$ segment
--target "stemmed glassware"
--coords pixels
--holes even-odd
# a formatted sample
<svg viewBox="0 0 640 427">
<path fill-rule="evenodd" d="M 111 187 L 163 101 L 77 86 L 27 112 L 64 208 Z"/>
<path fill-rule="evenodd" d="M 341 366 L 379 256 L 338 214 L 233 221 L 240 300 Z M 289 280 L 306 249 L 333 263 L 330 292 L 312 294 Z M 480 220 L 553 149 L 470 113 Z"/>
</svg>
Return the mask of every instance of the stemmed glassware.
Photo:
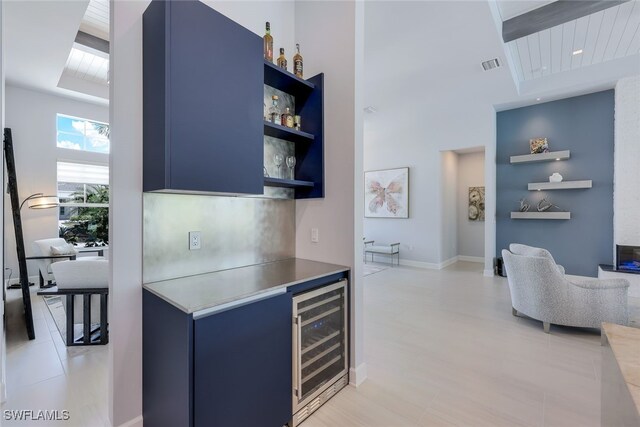
<svg viewBox="0 0 640 427">
<path fill-rule="evenodd" d="M 275 165 L 278 169 L 278 178 L 282 178 L 281 169 L 280 171 L 281 165 L 282 165 L 284 160 L 284 156 L 281 154 L 278 153 L 274 154 L 274 163 Z"/>
<path fill-rule="evenodd" d="M 289 175 L 291 180 L 294 180 L 294 168 L 296 164 L 296 160 L 295 156 L 287 156 L 286 160 L 286 164 L 288 167 L 290 171 Z"/>
</svg>

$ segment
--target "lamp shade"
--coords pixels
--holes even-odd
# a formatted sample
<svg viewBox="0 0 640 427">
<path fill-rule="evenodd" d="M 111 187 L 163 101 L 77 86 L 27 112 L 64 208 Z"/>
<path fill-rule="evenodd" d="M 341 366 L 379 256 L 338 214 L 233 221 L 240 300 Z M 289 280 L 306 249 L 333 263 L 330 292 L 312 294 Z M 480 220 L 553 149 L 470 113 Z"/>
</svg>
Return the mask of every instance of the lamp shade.
<svg viewBox="0 0 640 427">
<path fill-rule="evenodd" d="M 31 209 L 45 209 L 54 208 L 59 206 L 59 200 L 57 196 L 47 196 L 41 195 L 32 198 L 28 200 L 28 207 Z"/>
</svg>

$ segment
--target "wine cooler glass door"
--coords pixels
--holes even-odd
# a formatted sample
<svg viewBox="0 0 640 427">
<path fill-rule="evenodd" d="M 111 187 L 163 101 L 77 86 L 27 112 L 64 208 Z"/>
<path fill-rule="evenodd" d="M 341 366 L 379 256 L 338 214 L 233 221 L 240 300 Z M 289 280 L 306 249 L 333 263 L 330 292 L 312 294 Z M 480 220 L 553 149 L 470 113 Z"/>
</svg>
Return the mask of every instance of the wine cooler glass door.
<svg viewBox="0 0 640 427">
<path fill-rule="evenodd" d="M 346 304 L 347 280 L 343 280 L 337 283 L 306 293 L 293 297 L 293 304 L 294 326 L 293 324 L 294 358 L 294 391 L 294 413 L 298 406 L 302 406 L 318 395 L 335 381 L 346 373 L 348 365 L 347 332 L 347 309 Z"/>
</svg>

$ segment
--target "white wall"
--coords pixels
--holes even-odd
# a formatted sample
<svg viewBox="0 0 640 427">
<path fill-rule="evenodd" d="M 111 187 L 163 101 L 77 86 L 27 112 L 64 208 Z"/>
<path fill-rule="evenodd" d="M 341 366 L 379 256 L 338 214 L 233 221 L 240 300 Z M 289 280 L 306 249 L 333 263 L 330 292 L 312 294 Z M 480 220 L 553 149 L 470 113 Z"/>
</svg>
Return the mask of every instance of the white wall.
<svg viewBox="0 0 640 427">
<path fill-rule="evenodd" d="M 464 257 L 484 257 L 484 242 L 485 225 L 484 221 L 471 221 L 468 217 L 468 191 L 469 187 L 479 187 L 484 186 L 485 176 L 484 168 L 485 158 L 484 152 L 464 153 L 457 153 L 457 255 Z"/>
<path fill-rule="evenodd" d="M 440 249 L 439 256 L 440 266 L 444 266 L 450 263 L 455 262 L 455 258 L 458 254 L 457 241 L 457 213 L 458 209 L 457 200 L 457 180 L 458 176 L 457 171 L 457 155 L 451 151 L 445 151 L 441 153 L 441 177 L 440 181 L 442 184 L 439 189 L 439 202 L 436 206 L 440 209 L 442 221 L 439 233 Z"/>
<path fill-rule="evenodd" d="M 640 245 L 640 222 L 638 218 L 640 210 L 640 152 L 640 75 L 619 80 L 615 88 L 615 139 L 614 164 L 614 244 L 629 245 Z"/>
<path fill-rule="evenodd" d="M 103 106 L 75 100 L 38 91 L 6 85 L 5 125 L 12 129 L 19 197 L 21 201 L 31 194 L 40 192 L 50 195 L 57 195 L 57 160 L 85 160 L 90 159 L 96 162 L 106 161 L 106 156 L 97 154 L 93 155 L 72 150 L 60 149 L 56 147 L 56 114 L 60 113 L 78 117 L 108 122 L 108 109 Z M 25 207 L 22 211 L 22 220 L 26 255 L 32 254 L 32 242 L 38 239 L 58 237 L 58 209 L 32 210 Z M 13 270 L 12 279 L 19 275 L 9 196 L 4 193 L 4 226 L 7 231 L 5 238 L 5 266 Z M 28 262 L 29 276 L 37 275 L 37 264 Z"/>
<path fill-rule="evenodd" d="M 111 423 L 116 426 L 126 423 L 130 426 L 142 424 L 142 337 L 141 318 L 142 296 L 142 75 L 142 15 L 149 2 L 118 2 L 111 0 L 111 83 L 110 87 L 111 169 L 110 249 L 111 254 L 110 293 L 110 373 L 109 386 Z M 206 2 L 242 25 L 262 36 L 265 21 L 271 21 L 276 46 L 284 45 L 289 51 L 289 58 L 294 41 L 293 30 L 294 2 Z M 305 57 L 306 64 L 312 64 L 311 58 Z"/>
<path fill-rule="evenodd" d="M 352 382 L 360 384 L 365 375 L 362 341 L 361 237 L 360 232 L 361 211 L 356 217 L 355 203 L 362 205 L 360 197 L 356 202 L 355 180 L 361 188 L 362 168 L 356 158 L 362 151 L 362 127 L 361 76 L 363 64 L 363 5 L 352 1 L 331 2 L 315 1 L 295 2 L 295 37 L 304 48 L 305 76 L 309 77 L 324 71 L 324 126 L 325 198 L 316 200 L 298 200 L 296 207 L 297 228 L 296 243 L 296 257 L 304 258 L 350 266 L 352 270 L 352 367 Z M 311 228 L 319 229 L 319 243 L 311 243 Z M 353 238 L 357 229 L 359 234 Z"/>
</svg>

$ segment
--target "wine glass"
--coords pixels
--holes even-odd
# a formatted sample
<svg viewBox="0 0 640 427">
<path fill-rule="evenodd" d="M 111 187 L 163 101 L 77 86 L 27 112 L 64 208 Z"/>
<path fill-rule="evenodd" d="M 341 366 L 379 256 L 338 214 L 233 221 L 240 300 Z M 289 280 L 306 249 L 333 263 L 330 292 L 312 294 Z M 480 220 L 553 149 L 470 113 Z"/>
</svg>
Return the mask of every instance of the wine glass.
<svg viewBox="0 0 640 427">
<path fill-rule="evenodd" d="M 294 177 L 294 168 L 296 164 L 296 160 L 295 156 L 287 156 L 286 160 L 286 164 L 288 167 L 290 171 L 290 179 L 292 180 L 296 179 Z"/>
<path fill-rule="evenodd" d="M 282 154 L 278 153 L 277 153 L 275 154 L 274 155 L 274 163 L 277 168 L 278 168 L 278 178 L 282 178 L 282 175 L 280 171 L 280 168 L 283 163 L 284 159 L 284 157 Z"/>
</svg>

